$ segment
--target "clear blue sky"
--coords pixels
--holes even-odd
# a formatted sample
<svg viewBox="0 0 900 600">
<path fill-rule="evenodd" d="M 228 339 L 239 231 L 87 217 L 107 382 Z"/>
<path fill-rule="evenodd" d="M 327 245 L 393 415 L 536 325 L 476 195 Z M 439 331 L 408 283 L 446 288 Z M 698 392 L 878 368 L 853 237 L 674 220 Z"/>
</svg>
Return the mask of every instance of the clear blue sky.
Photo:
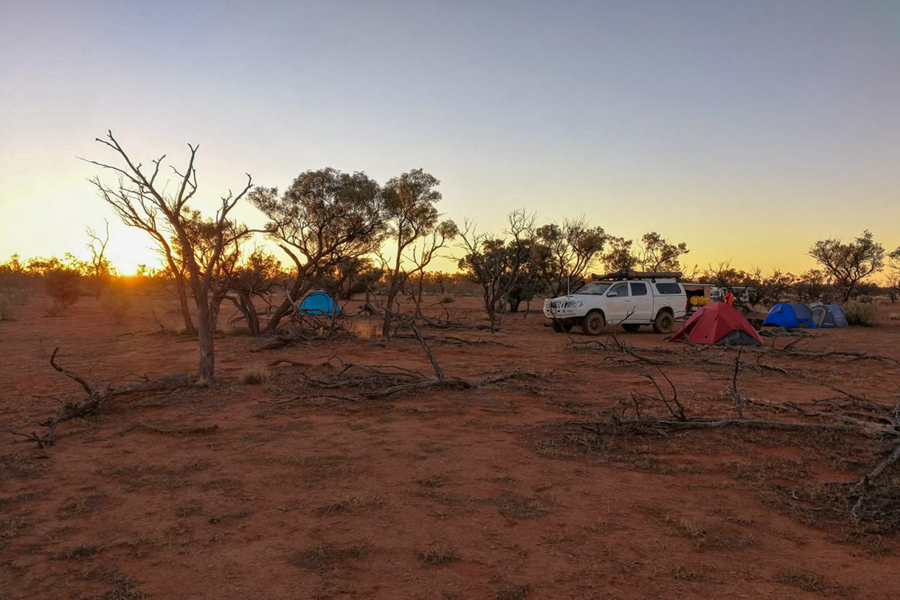
<svg viewBox="0 0 900 600">
<path fill-rule="evenodd" d="M 473 218 L 485 229 L 500 229 L 505 213 L 523 205 L 547 221 L 583 214 L 613 234 L 635 237 L 652 228 L 693 248 L 692 263 L 733 259 L 736 266 L 802 270 L 811 265 L 804 252 L 817 238 L 850 237 L 869 227 L 889 249 L 900 243 L 900 3 L 884 1 L 781 0 L 777 1 L 409 2 L 51 2 L 4 0 L 0 5 L 0 259 L 16 251 L 26 256 L 84 252 L 84 226 L 100 227 L 109 213 L 85 179 L 98 171 L 74 157 L 111 158 L 93 139 L 110 129 L 145 162 L 165 152 L 176 165 L 185 157 L 186 142 L 199 143 L 200 190 L 208 207 L 229 187 L 239 187 L 247 170 L 259 184 L 286 187 L 299 172 L 324 166 L 364 171 L 380 181 L 419 166 L 442 179 L 443 209 L 453 219 Z M 115 226 L 111 251 L 124 264 L 153 259 L 144 237 Z M 260 219 L 248 205 L 239 214 L 254 224 Z"/>
</svg>

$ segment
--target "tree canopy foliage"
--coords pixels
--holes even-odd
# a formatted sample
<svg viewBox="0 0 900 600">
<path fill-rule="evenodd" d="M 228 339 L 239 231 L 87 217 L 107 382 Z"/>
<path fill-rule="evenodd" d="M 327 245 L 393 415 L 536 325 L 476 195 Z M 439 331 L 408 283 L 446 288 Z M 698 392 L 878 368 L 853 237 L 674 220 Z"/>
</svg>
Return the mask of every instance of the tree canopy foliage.
<svg viewBox="0 0 900 600">
<path fill-rule="evenodd" d="M 885 252 L 882 245 L 874 241 L 872 233 L 866 230 L 852 242 L 844 243 L 838 239 L 827 239 L 816 242 L 808 253 L 828 271 L 833 279 L 834 285 L 840 294 L 843 301 L 849 300 L 853 295 L 858 285 L 866 278 L 883 269 Z"/>
</svg>

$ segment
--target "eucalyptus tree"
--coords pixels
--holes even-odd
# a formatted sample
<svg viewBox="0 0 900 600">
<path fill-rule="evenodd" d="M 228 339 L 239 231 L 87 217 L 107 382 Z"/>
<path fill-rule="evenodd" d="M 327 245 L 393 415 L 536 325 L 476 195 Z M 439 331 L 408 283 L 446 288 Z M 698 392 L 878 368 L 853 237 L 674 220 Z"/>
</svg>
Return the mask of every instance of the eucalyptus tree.
<svg viewBox="0 0 900 600">
<path fill-rule="evenodd" d="M 379 185 L 363 173 L 344 173 L 331 168 L 302 172 L 281 195 L 276 188 L 256 187 L 250 195 L 251 202 L 269 219 L 262 231 L 281 248 L 294 264 L 293 274 L 284 299 L 271 315 L 266 325 L 266 331 L 273 331 L 298 300 L 326 275 L 343 261 L 362 257 L 378 250 L 385 235 L 385 205 Z"/>
<path fill-rule="evenodd" d="M 382 328 L 382 336 L 390 336 L 392 323 L 396 315 L 396 299 L 412 273 L 406 267 L 407 252 L 421 242 L 425 244 L 418 253 L 418 263 L 412 271 L 422 271 L 432 259 L 436 250 L 435 244 L 443 245 L 443 240 L 456 237 L 456 226 L 449 221 L 442 221 L 436 205 L 443 197 L 436 188 L 440 183 L 436 178 L 420 169 L 415 169 L 387 181 L 383 190 L 384 210 L 389 230 L 386 247 L 391 254 L 390 265 L 386 273 L 386 295 Z M 434 240 L 430 244 L 425 238 Z M 390 262 L 385 258 L 386 265 Z"/>
</svg>

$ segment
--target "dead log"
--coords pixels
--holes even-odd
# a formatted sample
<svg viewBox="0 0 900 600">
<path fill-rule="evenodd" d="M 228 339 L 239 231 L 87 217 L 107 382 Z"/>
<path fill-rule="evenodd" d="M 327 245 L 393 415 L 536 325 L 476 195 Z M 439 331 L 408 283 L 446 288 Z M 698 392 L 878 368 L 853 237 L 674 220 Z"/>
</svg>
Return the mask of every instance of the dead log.
<svg viewBox="0 0 900 600">
<path fill-rule="evenodd" d="M 48 427 L 45 435 L 39 435 L 35 432 L 28 433 L 12 432 L 35 442 L 42 448 L 55 444 L 58 424 L 77 418 L 82 418 L 95 413 L 101 408 L 104 402 L 113 397 L 133 393 L 162 391 L 193 384 L 195 377 L 184 374 L 169 376 L 154 380 L 149 380 L 116 388 L 103 387 L 95 390 L 84 378 L 62 367 L 55 361 L 59 348 L 56 347 L 50 357 L 50 365 L 58 372 L 78 383 L 87 394 L 86 398 L 76 402 L 66 402 L 55 416 L 40 425 Z"/>
</svg>

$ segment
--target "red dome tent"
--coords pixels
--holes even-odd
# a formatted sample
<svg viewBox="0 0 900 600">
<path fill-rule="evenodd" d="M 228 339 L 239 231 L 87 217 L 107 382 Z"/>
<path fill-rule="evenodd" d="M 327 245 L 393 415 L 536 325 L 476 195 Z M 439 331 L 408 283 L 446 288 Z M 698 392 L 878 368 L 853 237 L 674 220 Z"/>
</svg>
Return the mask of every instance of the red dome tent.
<svg viewBox="0 0 900 600">
<path fill-rule="evenodd" d="M 728 304 L 717 302 L 705 306 L 692 315 L 678 332 L 669 339 L 673 342 L 682 341 L 686 339 L 691 343 L 700 344 L 735 345 L 762 345 L 762 339 L 753 327 L 737 309 Z"/>
</svg>

